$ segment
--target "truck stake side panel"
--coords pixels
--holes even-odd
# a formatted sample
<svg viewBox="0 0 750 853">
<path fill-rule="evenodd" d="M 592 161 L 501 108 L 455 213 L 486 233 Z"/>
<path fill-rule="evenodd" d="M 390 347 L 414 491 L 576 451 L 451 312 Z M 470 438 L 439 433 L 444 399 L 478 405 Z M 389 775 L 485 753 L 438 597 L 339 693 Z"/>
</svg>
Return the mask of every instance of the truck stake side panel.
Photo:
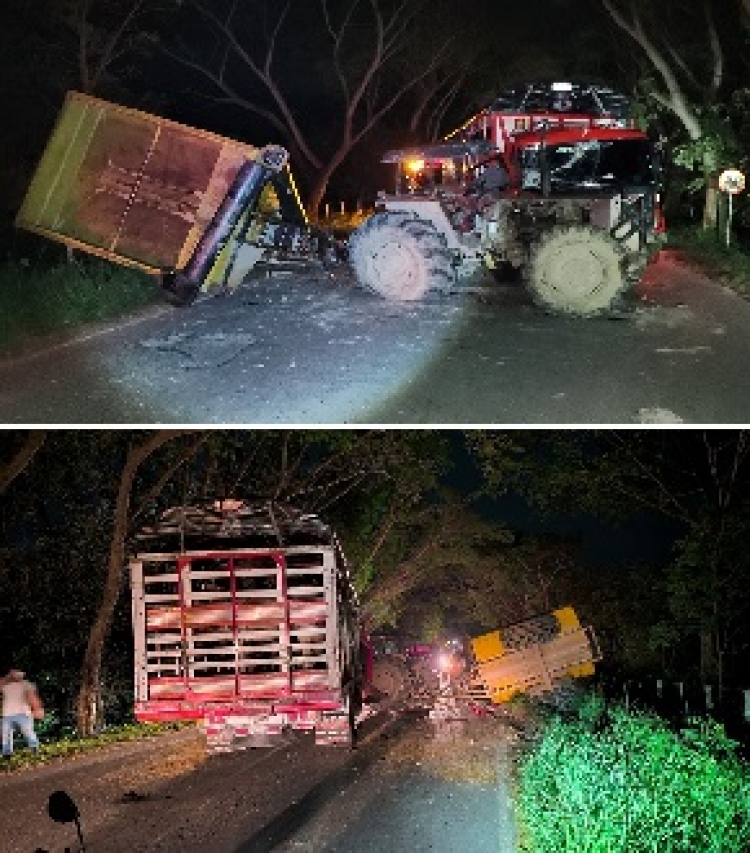
<svg viewBox="0 0 750 853">
<path fill-rule="evenodd" d="M 341 575 L 336 548 L 326 545 L 136 555 L 130 563 L 135 644 L 136 717 L 141 720 L 203 719 L 211 748 L 220 749 L 238 739 L 249 739 L 248 745 L 261 745 L 287 728 L 320 730 L 319 742 L 342 742 L 349 737 L 351 702 L 357 688 L 357 667 L 353 649 L 355 633 L 345 580 Z"/>
</svg>

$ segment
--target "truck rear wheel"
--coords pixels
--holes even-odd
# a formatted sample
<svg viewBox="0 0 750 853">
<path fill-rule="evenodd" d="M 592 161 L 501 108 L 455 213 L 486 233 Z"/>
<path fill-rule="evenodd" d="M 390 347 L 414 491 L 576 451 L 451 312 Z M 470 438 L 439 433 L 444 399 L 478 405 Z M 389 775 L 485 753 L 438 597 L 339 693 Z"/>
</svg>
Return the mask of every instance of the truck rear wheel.
<svg viewBox="0 0 750 853">
<path fill-rule="evenodd" d="M 388 211 L 374 214 L 352 235 L 349 245 L 350 259 L 358 280 L 365 287 L 389 300 L 398 301 L 417 301 L 429 292 L 447 292 L 455 285 L 455 276 L 446 242 L 430 221 L 420 219 L 409 213 Z"/>
<path fill-rule="evenodd" d="M 527 284 L 536 302 L 550 311 L 581 316 L 590 316 L 610 310 L 630 284 L 624 272 L 624 252 L 621 246 L 607 234 L 590 227 L 568 227 L 553 230 L 542 238 L 532 256 Z"/>
</svg>

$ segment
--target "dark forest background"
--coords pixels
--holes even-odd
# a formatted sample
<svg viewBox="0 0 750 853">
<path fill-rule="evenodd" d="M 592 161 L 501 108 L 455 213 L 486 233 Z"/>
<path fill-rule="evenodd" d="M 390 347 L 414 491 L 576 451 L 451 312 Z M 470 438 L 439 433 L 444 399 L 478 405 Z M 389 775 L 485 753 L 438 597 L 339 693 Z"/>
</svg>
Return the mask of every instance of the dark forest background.
<svg viewBox="0 0 750 853">
<path fill-rule="evenodd" d="M 662 138 L 669 152 L 668 211 L 673 219 L 700 220 L 707 183 L 725 166 L 744 167 L 748 149 L 748 14 L 742 0 L 533 0 L 519 5 L 476 0 L 468 8 L 458 0 L 273 0 L 4 0 L 0 12 L 0 72 L 3 120 L 0 126 L 0 192 L 3 235 L 11 240 L 10 225 L 68 89 L 78 90 L 257 144 L 277 142 L 290 147 L 293 169 L 311 209 L 323 201 L 369 204 L 387 179 L 377 164 L 385 148 L 441 136 L 491 101 L 502 88 L 528 81 L 566 79 L 608 85 L 631 96 L 639 122 Z"/>
<path fill-rule="evenodd" d="M 138 530 L 168 506 L 228 496 L 284 501 L 319 514 L 335 526 L 350 561 L 367 628 L 429 640 L 453 634 L 475 635 L 570 603 L 596 629 L 605 653 L 605 669 L 633 679 L 645 674 L 714 685 L 715 690 L 746 687 L 750 571 L 746 537 L 750 518 L 750 437 L 743 431 L 542 431 L 338 430 L 328 431 L 206 430 L 57 430 L 48 432 L 9 430 L 0 435 L 0 664 L 22 666 L 41 684 L 49 705 L 67 714 L 94 706 L 108 718 L 127 716 L 132 706 L 132 640 L 126 563 Z"/>
</svg>

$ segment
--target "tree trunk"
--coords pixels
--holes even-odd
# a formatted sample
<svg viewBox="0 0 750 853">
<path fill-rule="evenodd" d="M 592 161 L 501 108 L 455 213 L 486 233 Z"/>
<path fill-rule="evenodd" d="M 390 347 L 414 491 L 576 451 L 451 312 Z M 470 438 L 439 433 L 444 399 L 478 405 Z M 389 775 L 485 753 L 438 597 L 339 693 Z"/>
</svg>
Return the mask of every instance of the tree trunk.
<svg viewBox="0 0 750 853">
<path fill-rule="evenodd" d="M 713 633 L 707 629 L 702 629 L 700 635 L 700 676 L 702 681 L 706 683 L 715 683 L 717 672 L 717 665 Z"/>
<path fill-rule="evenodd" d="M 652 97 L 677 117 L 692 142 L 699 142 L 705 136 L 698 111 L 691 103 L 678 77 L 680 66 L 684 65 L 674 45 L 667 44 L 666 50 L 659 49 L 656 42 L 645 29 L 634 3 L 629 3 L 630 18 L 626 17 L 617 5 L 616 0 L 600 0 L 613 21 L 639 45 L 656 71 L 662 78 L 665 90 L 652 92 Z M 721 85 L 724 74 L 724 55 L 710 11 L 710 7 L 706 5 L 709 46 L 712 61 L 710 66 L 711 80 L 705 89 L 715 97 Z M 703 219 L 703 229 L 716 228 L 716 198 L 710 182 L 713 178 L 704 155 L 703 174 L 706 179 L 706 196 Z M 745 11 L 750 7 L 750 0 L 742 0 Z"/>
<path fill-rule="evenodd" d="M 320 214 L 320 208 L 333 172 L 338 167 L 338 163 L 334 166 L 330 165 L 318 173 L 309 191 L 306 206 L 308 215 L 313 222 L 318 221 Z"/>
<path fill-rule="evenodd" d="M 717 649 L 716 654 L 716 676 L 717 694 L 720 700 L 723 700 L 724 690 L 724 657 L 722 649 Z"/>
<path fill-rule="evenodd" d="M 703 228 L 708 231 L 711 230 L 716 231 L 718 224 L 718 216 L 720 193 L 718 186 L 718 177 L 715 175 L 706 174 L 706 189 L 705 204 L 703 216 Z"/>
<path fill-rule="evenodd" d="M 129 450 L 121 476 L 115 507 L 107 574 L 102 598 L 96 618 L 91 629 L 81 669 L 79 691 L 76 702 L 78 734 L 84 736 L 92 734 L 100 726 L 102 712 L 100 685 L 101 669 L 104 646 L 120 593 L 125 562 L 125 541 L 128 529 L 130 501 L 134 482 L 140 465 L 157 449 L 187 431 L 183 430 L 164 430 L 158 432 L 142 443 Z"/>
</svg>

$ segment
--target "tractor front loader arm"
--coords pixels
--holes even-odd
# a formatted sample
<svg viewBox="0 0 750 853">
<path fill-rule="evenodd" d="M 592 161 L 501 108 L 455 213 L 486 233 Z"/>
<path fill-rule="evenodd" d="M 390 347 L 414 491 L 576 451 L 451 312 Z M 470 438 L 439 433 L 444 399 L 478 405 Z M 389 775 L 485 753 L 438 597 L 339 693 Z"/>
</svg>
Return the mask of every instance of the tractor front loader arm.
<svg viewBox="0 0 750 853">
<path fill-rule="evenodd" d="M 246 162 L 239 170 L 228 191 L 183 269 L 179 271 L 167 270 L 162 271 L 162 286 L 171 303 L 182 305 L 190 303 L 196 296 L 220 253 L 230 238 L 244 212 L 255 207 L 266 184 L 283 171 L 288 161 L 288 152 L 280 146 L 267 146 L 259 151 L 255 158 Z"/>
</svg>

